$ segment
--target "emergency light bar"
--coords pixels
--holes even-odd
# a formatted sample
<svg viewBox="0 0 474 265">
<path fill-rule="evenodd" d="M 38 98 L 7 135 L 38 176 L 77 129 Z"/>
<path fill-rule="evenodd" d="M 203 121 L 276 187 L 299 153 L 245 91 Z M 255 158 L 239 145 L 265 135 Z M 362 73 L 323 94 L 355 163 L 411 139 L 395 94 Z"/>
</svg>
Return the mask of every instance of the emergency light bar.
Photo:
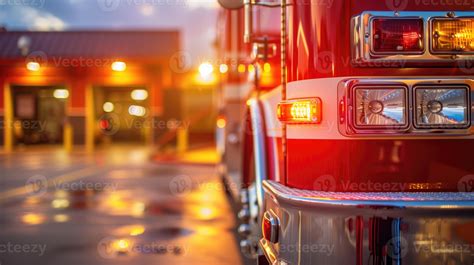
<svg viewBox="0 0 474 265">
<path fill-rule="evenodd" d="M 380 64 L 370 64 L 371 62 L 390 61 L 395 63 L 391 67 L 407 67 L 411 64 L 417 65 L 421 63 L 425 66 L 432 66 L 451 65 L 457 61 L 471 60 L 474 53 L 474 16 L 472 11 L 402 11 L 398 12 L 382 11 L 366 11 L 352 18 L 351 25 L 351 44 L 352 62 L 356 65 L 362 67 L 380 67 Z"/>
<path fill-rule="evenodd" d="M 474 53 L 474 18 L 458 18 L 454 19 L 442 18 L 437 18 L 432 20 L 432 51 L 435 53 Z"/>
<path fill-rule="evenodd" d="M 322 120 L 322 102 L 320 98 L 309 98 L 305 99 L 300 99 L 294 100 L 284 101 L 278 104 L 277 111 L 277 115 L 279 120 L 284 123 L 293 124 L 320 124 Z"/>
</svg>

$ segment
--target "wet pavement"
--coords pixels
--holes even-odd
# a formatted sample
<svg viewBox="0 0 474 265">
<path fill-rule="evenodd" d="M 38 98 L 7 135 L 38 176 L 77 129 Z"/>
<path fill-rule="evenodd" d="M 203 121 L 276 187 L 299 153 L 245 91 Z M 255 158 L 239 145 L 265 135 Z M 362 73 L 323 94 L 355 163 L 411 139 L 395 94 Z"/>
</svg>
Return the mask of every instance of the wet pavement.
<svg viewBox="0 0 474 265">
<path fill-rule="evenodd" d="M 149 161 L 150 153 L 145 149 L 119 147 L 97 152 L 93 155 L 82 153 L 67 154 L 61 151 L 30 151 L 0 156 L 0 265 L 29 264 L 67 265 L 118 264 L 233 264 L 242 264 L 235 235 L 235 217 L 224 190 L 213 166 L 191 165 L 164 165 Z"/>
</svg>

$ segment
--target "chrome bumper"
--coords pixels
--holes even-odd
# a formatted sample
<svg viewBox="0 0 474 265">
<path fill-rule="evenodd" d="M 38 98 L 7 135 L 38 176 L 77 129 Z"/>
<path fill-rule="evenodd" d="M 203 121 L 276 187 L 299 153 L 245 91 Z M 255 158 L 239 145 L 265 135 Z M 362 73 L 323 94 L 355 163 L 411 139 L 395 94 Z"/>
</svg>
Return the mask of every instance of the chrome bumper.
<svg viewBox="0 0 474 265">
<path fill-rule="evenodd" d="M 272 264 L 358 264 L 474 264 L 474 233 L 470 232 L 474 230 L 474 193 L 345 193 L 310 191 L 293 189 L 271 181 L 264 181 L 265 197 L 265 210 L 273 210 L 280 220 L 280 238 L 276 245 L 264 240 L 260 240 L 260 247 Z"/>
</svg>

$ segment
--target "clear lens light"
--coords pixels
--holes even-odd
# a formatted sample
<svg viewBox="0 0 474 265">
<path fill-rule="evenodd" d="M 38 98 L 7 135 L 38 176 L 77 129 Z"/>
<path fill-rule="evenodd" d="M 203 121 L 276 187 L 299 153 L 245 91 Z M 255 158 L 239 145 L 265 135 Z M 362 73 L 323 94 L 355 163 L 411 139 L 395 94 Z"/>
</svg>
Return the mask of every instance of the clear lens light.
<svg viewBox="0 0 474 265">
<path fill-rule="evenodd" d="M 365 127 L 394 126 L 402 126 L 407 124 L 406 90 L 402 88 L 398 89 L 376 89 L 369 88 L 365 89 L 355 89 L 355 101 L 356 114 L 355 121 L 357 126 Z"/>
<path fill-rule="evenodd" d="M 465 126 L 469 124 L 468 115 L 468 98 L 467 90 L 464 88 L 421 88 L 416 90 L 416 122 L 417 126 L 428 127 L 433 127 L 437 128 L 442 127 L 452 127 Z"/>
</svg>

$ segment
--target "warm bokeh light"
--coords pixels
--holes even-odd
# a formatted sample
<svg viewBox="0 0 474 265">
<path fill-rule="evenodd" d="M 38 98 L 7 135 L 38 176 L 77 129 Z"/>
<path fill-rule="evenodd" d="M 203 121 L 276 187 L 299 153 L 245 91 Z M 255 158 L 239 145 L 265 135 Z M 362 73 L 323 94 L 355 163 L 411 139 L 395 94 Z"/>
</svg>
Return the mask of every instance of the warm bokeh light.
<svg viewBox="0 0 474 265">
<path fill-rule="evenodd" d="M 142 106 L 132 105 L 131 105 L 128 110 L 130 115 L 138 117 L 142 117 L 146 115 L 146 108 Z"/>
<path fill-rule="evenodd" d="M 41 67 L 39 63 L 35 62 L 28 62 L 26 66 L 26 68 L 30 71 L 35 72 L 39 71 Z"/>
<path fill-rule="evenodd" d="M 115 62 L 113 62 L 111 66 L 112 70 L 118 72 L 122 72 L 126 70 L 127 66 L 125 62 L 117 61 Z"/>
<path fill-rule="evenodd" d="M 148 97 L 148 91 L 143 89 L 136 89 L 131 92 L 131 97 L 133 100 L 140 101 L 146 100 Z"/>
<path fill-rule="evenodd" d="M 220 72 L 220 73 L 224 74 L 228 72 L 229 68 L 227 65 L 228 64 L 221 64 L 219 68 Z"/>
<path fill-rule="evenodd" d="M 214 69 L 211 63 L 205 62 L 206 63 L 202 63 L 199 67 L 199 74 L 205 79 L 211 76 L 214 70 Z"/>
<path fill-rule="evenodd" d="M 145 230 L 144 226 L 139 225 L 141 226 L 136 226 L 132 228 L 130 232 L 130 236 L 137 236 L 142 235 L 145 231 Z"/>
<path fill-rule="evenodd" d="M 28 225 L 38 225 L 44 223 L 44 222 L 46 218 L 44 215 L 31 213 L 28 213 L 22 216 L 22 222 Z"/>
<path fill-rule="evenodd" d="M 217 121 L 217 127 L 221 129 L 225 128 L 226 126 L 226 120 L 223 118 L 219 118 Z"/>
<path fill-rule="evenodd" d="M 68 208 L 70 204 L 69 200 L 65 199 L 54 199 L 51 204 L 53 208 L 57 209 L 61 209 Z"/>
<path fill-rule="evenodd" d="M 57 214 L 56 216 L 55 214 L 53 218 L 55 222 L 60 223 L 64 223 L 69 221 L 70 219 L 68 215 L 62 214 Z"/>
<path fill-rule="evenodd" d="M 251 65 L 248 66 L 248 71 L 249 73 L 253 73 L 255 70 L 255 66 L 251 64 Z"/>
<path fill-rule="evenodd" d="M 114 111 L 115 107 L 113 103 L 111 102 L 105 102 L 103 105 L 103 111 L 107 113 L 110 113 Z"/>
<path fill-rule="evenodd" d="M 238 67 L 238 72 L 241 73 L 245 73 L 246 71 L 246 66 L 243 64 L 239 64 Z"/>
<path fill-rule="evenodd" d="M 271 64 L 269 63 L 265 63 L 263 69 L 265 73 L 267 73 L 271 72 Z"/>
<path fill-rule="evenodd" d="M 69 98 L 69 91 L 66 89 L 57 89 L 55 90 L 54 90 L 53 94 L 54 98 L 59 99 L 65 99 Z"/>
</svg>

